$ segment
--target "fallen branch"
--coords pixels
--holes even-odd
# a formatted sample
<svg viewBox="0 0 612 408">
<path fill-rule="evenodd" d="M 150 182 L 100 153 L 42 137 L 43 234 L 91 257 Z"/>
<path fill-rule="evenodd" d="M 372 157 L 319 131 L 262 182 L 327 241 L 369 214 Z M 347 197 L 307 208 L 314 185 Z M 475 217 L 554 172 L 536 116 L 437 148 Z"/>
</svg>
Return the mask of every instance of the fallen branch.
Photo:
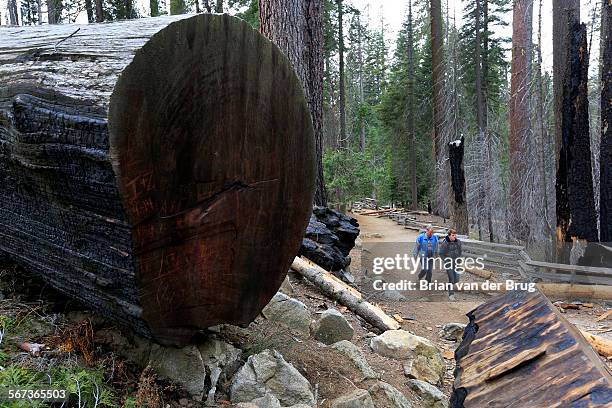
<svg viewBox="0 0 612 408">
<path fill-rule="evenodd" d="M 392 330 L 396 330 L 400 328 L 400 324 L 378 307 L 364 300 L 361 294 L 355 289 L 347 285 L 317 265 L 297 256 L 290 268 L 300 274 L 318 288 L 322 293 L 344 305 L 356 314 L 373 326 L 383 331 Z"/>
<path fill-rule="evenodd" d="M 579 330 L 584 337 L 591 345 L 595 350 L 599 354 L 607 358 L 612 356 L 612 340 L 610 340 L 601 336 L 595 335 L 583 330 Z"/>
</svg>

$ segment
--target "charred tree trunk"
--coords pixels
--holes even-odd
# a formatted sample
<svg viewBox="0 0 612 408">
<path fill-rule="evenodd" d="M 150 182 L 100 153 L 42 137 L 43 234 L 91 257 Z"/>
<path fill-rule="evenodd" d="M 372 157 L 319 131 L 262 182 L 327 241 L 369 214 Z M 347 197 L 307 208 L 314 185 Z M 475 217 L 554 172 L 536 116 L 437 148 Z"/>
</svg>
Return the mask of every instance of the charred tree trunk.
<svg viewBox="0 0 612 408">
<path fill-rule="evenodd" d="M 517 0 L 514 3 L 513 18 L 511 85 L 509 122 L 510 128 L 509 140 L 510 154 L 510 236 L 516 241 L 526 241 L 530 233 L 524 206 L 525 199 L 527 160 L 532 160 L 529 156 L 528 145 L 530 141 L 531 123 L 529 110 L 532 50 L 533 0 Z"/>
<path fill-rule="evenodd" d="M 224 12 L 223 7 L 223 0 L 216 0 L 215 12 L 218 13 L 222 13 Z"/>
<path fill-rule="evenodd" d="M 224 322 L 244 324 L 253 320 L 276 292 L 300 246 L 311 211 L 315 174 L 313 133 L 308 109 L 298 78 L 280 50 L 244 22 L 226 15 L 202 14 L 191 18 L 163 17 L 101 25 L 67 26 L 21 29 L 4 28 L 9 41 L 0 53 L 0 251 L 42 276 L 51 285 L 143 335 L 153 336 L 163 343 L 182 344 L 189 340 L 195 331 Z"/>
<path fill-rule="evenodd" d="M 468 214 L 466 196 L 466 184 L 464 168 L 464 147 L 465 141 L 463 136 L 461 139 L 449 143 L 449 158 L 451 174 L 451 184 L 454 199 L 453 202 L 453 225 L 459 234 L 469 235 L 469 231 Z"/>
<path fill-rule="evenodd" d="M 322 164 L 323 146 L 323 74 L 324 70 L 323 33 L 323 0 L 259 0 L 261 32 L 281 49 L 287 55 L 297 74 L 303 86 L 310 109 L 315 135 L 317 174 L 314 204 L 321 206 L 327 206 L 327 201 Z"/>
<path fill-rule="evenodd" d="M 556 157 L 558 158 L 562 143 L 562 117 L 563 103 L 564 81 L 565 70 L 568 63 L 568 51 L 570 42 L 569 35 L 570 27 L 580 22 L 580 0 L 556 0 L 552 2 L 553 12 L 553 72 L 554 112 L 555 123 Z"/>
<path fill-rule="evenodd" d="M 612 5 L 609 0 L 604 0 L 602 8 L 601 46 L 601 84 L 602 88 L 601 99 L 601 136 L 600 159 L 600 212 L 601 242 L 611 245 L 612 241 L 612 136 L 610 130 L 612 123 Z"/>
<path fill-rule="evenodd" d="M 212 11 L 212 7 L 210 3 L 210 0 L 203 0 L 204 9 L 205 9 L 207 13 L 211 13 Z"/>
<path fill-rule="evenodd" d="M 562 138 L 558 161 L 556 189 L 557 229 L 557 240 L 560 245 L 577 239 L 592 242 L 598 241 L 597 218 L 593 190 L 588 112 L 588 95 L 587 91 L 588 67 L 587 33 L 585 24 L 576 23 L 569 29 L 569 45 L 567 55 L 567 65 L 564 78 L 562 120 Z"/>
</svg>

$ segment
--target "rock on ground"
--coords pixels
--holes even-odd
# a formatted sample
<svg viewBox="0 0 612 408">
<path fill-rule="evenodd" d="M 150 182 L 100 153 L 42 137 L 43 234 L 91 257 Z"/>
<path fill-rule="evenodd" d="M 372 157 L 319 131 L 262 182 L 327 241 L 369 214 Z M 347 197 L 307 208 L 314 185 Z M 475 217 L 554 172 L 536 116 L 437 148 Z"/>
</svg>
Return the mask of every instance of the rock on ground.
<svg viewBox="0 0 612 408">
<path fill-rule="evenodd" d="M 404 363 L 404 372 L 408 377 L 427 381 L 434 384 L 441 384 L 445 373 L 445 363 L 440 351 L 430 340 L 413 334 L 407 331 L 401 330 L 391 330 L 371 339 L 370 344 L 371 348 L 377 353 L 385 357 L 401 360 L 406 360 Z"/>
<path fill-rule="evenodd" d="M 449 400 L 439 389 L 432 385 L 424 381 L 416 380 L 409 380 L 408 386 L 423 400 L 422 408 L 447 408 L 449 404 Z"/>
<path fill-rule="evenodd" d="M 371 397 L 368 391 L 361 389 L 357 389 L 350 393 L 351 394 L 344 395 L 334 400 L 331 405 L 332 408 L 375 408 Z"/>
<path fill-rule="evenodd" d="M 258 354 L 250 356 L 245 364 L 233 378 L 230 388 L 230 398 L 233 403 L 249 402 L 265 396 L 271 394 L 278 399 L 282 406 L 290 406 L 298 404 L 304 404 L 312 406 L 315 402 L 310 383 L 303 377 L 295 367 L 284 360 L 283 356 L 275 350 L 266 350 Z"/>
<path fill-rule="evenodd" d="M 408 400 L 399 390 L 387 383 L 382 381 L 378 381 L 368 389 L 369 392 L 376 407 L 413 408 Z"/>
<path fill-rule="evenodd" d="M 301 302 L 282 293 L 277 293 L 269 303 L 262 311 L 263 316 L 272 321 L 274 321 L 288 327 L 305 336 L 310 335 L 311 315 L 306 306 Z"/>
<path fill-rule="evenodd" d="M 200 401 L 207 395 L 207 404 L 214 404 L 214 395 L 220 378 L 229 377 L 239 361 L 241 351 L 230 344 L 210 337 L 203 343 L 199 345 L 191 345 L 180 349 L 171 347 L 165 347 L 155 344 L 151 344 L 148 360 L 148 364 L 153 368 L 160 377 L 173 381 L 183 387 L 195 400 Z"/>
<path fill-rule="evenodd" d="M 351 340 L 355 331 L 352 326 L 342 314 L 337 309 L 329 309 L 322 313 L 319 319 L 313 324 L 312 331 L 313 337 L 317 340 L 327 345 L 335 343 L 342 340 Z"/>
<path fill-rule="evenodd" d="M 361 378 L 358 380 L 361 381 L 368 379 L 378 379 L 379 375 L 373 370 L 369 364 L 359 348 L 348 340 L 343 340 L 333 344 L 331 347 L 336 350 L 348 357 L 352 361 L 359 371 Z"/>
<path fill-rule="evenodd" d="M 444 325 L 440 331 L 439 334 L 441 338 L 446 340 L 453 341 L 458 342 L 456 341 L 461 341 L 464 331 L 466 327 L 466 324 L 458 323 L 450 323 Z"/>
</svg>

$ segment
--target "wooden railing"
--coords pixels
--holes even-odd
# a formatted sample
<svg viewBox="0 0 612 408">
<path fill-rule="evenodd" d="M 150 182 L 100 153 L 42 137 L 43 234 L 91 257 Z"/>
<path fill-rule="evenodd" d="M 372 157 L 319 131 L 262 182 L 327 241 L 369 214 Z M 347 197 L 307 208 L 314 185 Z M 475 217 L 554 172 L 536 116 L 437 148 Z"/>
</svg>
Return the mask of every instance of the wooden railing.
<svg viewBox="0 0 612 408">
<path fill-rule="evenodd" d="M 502 277 L 515 278 L 519 275 L 524 280 L 535 282 L 556 282 L 592 285 L 607 285 L 612 286 L 612 268 L 594 267 L 544 262 L 531 260 L 524 246 L 487 242 L 462 237 L 463 256 L 482 257 L 486 269 L 501 273 Z M 427 223 L 418 221 L 415 212 L 397 210 L 382 213 L 377 216 L 389 218 L 408 229 L 421 231 Z M 435 234 L 446 235 L 446 227 L 434 225 Z M 604 248 L 610 251 L 612 256 L 612 249 Z"/>
</svg>

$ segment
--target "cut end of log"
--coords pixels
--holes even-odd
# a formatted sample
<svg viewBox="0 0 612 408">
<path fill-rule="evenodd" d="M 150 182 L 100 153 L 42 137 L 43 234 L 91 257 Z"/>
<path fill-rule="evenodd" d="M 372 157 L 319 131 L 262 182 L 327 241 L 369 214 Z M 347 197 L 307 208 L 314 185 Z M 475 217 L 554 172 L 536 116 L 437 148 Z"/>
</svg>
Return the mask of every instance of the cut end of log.
<svg viewBox="0 0 612 408">
<path fill-rule="evenodd" d="M 314 192 L 314 150 L 312 124 L 301 86 L 288 61 L 274 45 L 243 22 L 226 15 L 200 15 L 173 23 L 153 36 L 136 54 L 119 79 L 112 95 L 109 114 L 110 147 L 128 219 L 133 228 L 133 242 L 144 317 L 156 337 L 173 342 L 177 336 L 190 336 L 196 328 L 204 328 L 224 322 L 243 324 L 251 322 L 277 290 L 299 246 L 309 215 Z"/>
</svg>

